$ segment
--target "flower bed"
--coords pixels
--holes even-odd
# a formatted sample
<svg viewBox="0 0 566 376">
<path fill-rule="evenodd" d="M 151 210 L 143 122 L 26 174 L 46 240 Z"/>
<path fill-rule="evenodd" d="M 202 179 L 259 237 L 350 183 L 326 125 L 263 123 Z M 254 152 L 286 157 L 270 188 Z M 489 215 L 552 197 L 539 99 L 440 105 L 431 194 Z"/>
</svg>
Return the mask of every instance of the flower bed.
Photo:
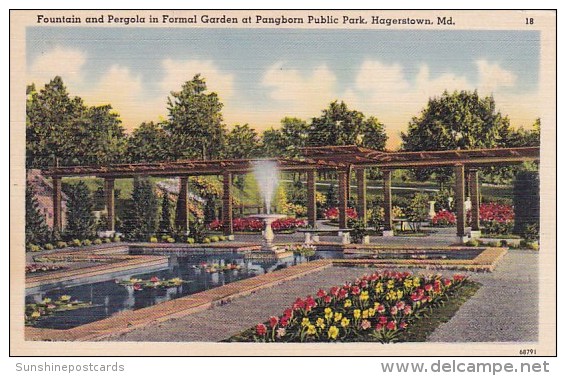
<svg viewBox="0 0 566 376">
<path fill-rule="evenodd" d="M 264 227 L 263 221 L 253 218 L 237 218 L 232 221 L 234 231 L 239 232 L 261 232 Z M 298 228 L 303 228 L 307 226 L 307 222 L 305 220 L 289 217 L 276 220 L 270 225 L 274 231 L 286 231 Z M 209 228 L 212 231 L 218 231 L 222 230 L 222 222 L 219 220 L 215 220 L 210 223 Z"/>
<path fill-rule="evenodd" d="M 286 247 L 285 246 L 285 251 L 288 252 L 292 252 L 294 256 L 297 256 L 310 257 L 314 256 L 316 251 L 316 247 L 314 245 L 308 244 L 298 244 L 296 245 L 290 245 Z"/>
<path fill-rule="evenodd" d="M 66 269 L 66 267 L 65 266 L 57 265 L 39 264 L 33 263 L 35 264 L 30 264 L 26 265 L 25 270 L 25 274 L 32 274 L 41 273 Z"/>
<path fill-rule="evenodd" d="M 400 341 L 405 333 L 419 320 L 432 312 L 458 293 L 460 289 L 470 283 L 467 277 L 462 275 L 455 275 L 451 278 L 443 278 L 440 274 L 424 276 L 414 275 L 409 272 L 394 272 L 386 271 L 364 276 L 353 283 L 347 283 L 342 286 L 334 286 L 328 291 L 320 289 L 315 297 L 309 296 L 304 299 L 298 298 L 292 306 L 285 310 L 282 316 L 271 316 L 268 321 L 231 338 L 230 341 L 279 342 L 322 342 L 375 341 L 385 343 Z"/>
<path fill-rule="evenodd" d="M 480 224 L 483 228 L 484 233 L 489 234 L 510 234 L 514 225 L 514 211 L 512 205 L 507 205 L 495 203 L 486 203 L 480 205 Z"/>
<path fill-rule="evenodd" d="M 447 227 L 454 226 L 456 223 L 456 218 L 455 214 L 447 210 L 441 210 L 433 217 L 432 221 L 432 225 L 436 227 Z"/>
<path fill-rule="evenodd" d="M 323 218 L 329 220 L 334 221 L 338 220 L 339 213 L 339 209 L 336 207 L 332 207 L 327 209 L 323 212 Z M 347 219 L 357 219 L 358 217 L 357 213 L 355 208 L 351 208 L 349 206 L 346 210 L 346 215 Z"/>
</svg>

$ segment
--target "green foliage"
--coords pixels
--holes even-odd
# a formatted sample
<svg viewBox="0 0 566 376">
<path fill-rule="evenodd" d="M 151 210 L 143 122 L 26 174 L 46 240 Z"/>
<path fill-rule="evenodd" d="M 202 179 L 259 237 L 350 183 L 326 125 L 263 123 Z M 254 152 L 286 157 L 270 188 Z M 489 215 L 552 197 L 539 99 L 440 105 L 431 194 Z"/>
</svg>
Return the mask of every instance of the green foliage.
<svg viewBox="0 0 566 376">
<path fill-rule="evenodd" d="M 54 248 L 54 247 L 51 243 L 47 243 L 44 245 L 44 249 L 47 250 L 53 250 Z"/>
<path fill-rule="evenodd" d="M 89 190 L 86 184 L 82 181 L 76 184 L 64 186 L 68 197 L 67 204 L 67 224 L 65 230 L 65 238 L 77 238 L 81 239 L 93 237 L 95 230 L 95 219 L 92 213 L 93 209 L 93 201 Z"/>
<path fill-rule="evenodd" d="M 449 198 L 453 198 L 455 197 L 453 188 L 444 188 L 436 192 L 432 198 L 433 201 L 435 201 L 435 212 L 442 210 L 452 211 L 454 203 L 450 204 Z"/>
<path fill-rule="evenodd" d="M 428 205 L 429 197 L 427 194 L 419 192 L 415 194 L 408 205 L 405 210 L 405 214 L 409 221 L 409 225 L 414 232 L 420 232 L 421 222 L 428 220 Z"/>
<path fill-rule="evenodd" d="M 205 238 L 206 231 L 206 227 L 202 221 L 198 220 L 195 221 L 190 223 L 189 226 L 189 235 L 194 239 L 196 243 L 202 243 Z M 210 239 L 207 238 L 209 241 L 210 243 Z"/>
<path fill-rule="evenodd" d="M 440 97 L 430 98 L 426 107 L 418 117 L 414 117 L 410 122 L 408 131 L 401 134 L 403 150 L 412 151 L 462 149 L 503 147 L 507 146 L 507 138 L 510 131 L 508 118 L 497 111 L 493 97 L 482 98 L 475 92 L 464 91 L 449 93 L 445 91 Z M 418 180 L 428 179 L 434 172 L 439 182 L 445 182 L 452 172 L 448 169 L 419 169 L 414 173 Z"/>
<path fill-rule="evenodd" d="M 101 241 L 103 240 L 98 238 L 94 240 L 93 243 L 95 245 L 100 245 L 104 242 Z"/>
<path fill-rule="evenodd" d="M 257 133 L 254 129 L 250 128 L 248 124 L 236 125 L 227 133 L 226 138 L 224 154 L 224 158 L 244 159 L 257 157 L 261 155 L 261 151 L 259 143 L 259 137 Z"/>
<path fill-rule="evenodd" d="M 195 243 L 195 239 L 190 237 L 189 236 L 186 240 L 187 243 L 189 244 L 193 244 Z"/>
<path fill-rule="evenodd" d="M 301 148 L 307 146 L 307 142 L 309 135 L 309 127 L 305 121 L 298 118 L 290 117 L 286 117 L 281 120 L 281 127 L 278 129 L 269 129 L 264 132 L 262 139 L 263 143 L 262 147 L 264 156 L 274 157 L 279 156 L 285 156 L 289 157 L 298 156 Z"/>
<path fill-rule="evenodd" d="M 352 242 L 357 243 L 362 243 L 363 238 L 368 234 L 368 232 L 364 223 L 362 220 L 350 220 L 348 221 L 348 225 L 351 230 L 350 229 L 350 234 Z"/>
<path fill-rule="evenodd" d="M 211 159 L 220 157 L 223 151 L 225 134 L 226 132 L 221 112 L 223 105 L 219 100 L 216 93 L 207 93 L 207 86 L 204 78 L 197 74 L 192 80 L 184 83 L 180 91 L 172 92 L 168 100 L 169 119 L 164 125 L 164 129 L 169 133 L 169 143 L 168 150 L 173 160 L 197 158 L 204 159 Z"/>
<path fill-rule="evenodd" d="M 163 128 L 161 124 L 156 124 L 152 122 L 148 123 L 144 122 L 133 131 L 132 135 L 128 138 L 126 156 L 127 160 L 133 163 L 146 162 L 154 162 L 169 160 L 168 148 L 167 147 L 168 137 L 167 133 Z"/>
<path fill-rule="evenodd" d="M 220 240 L 218 236 L 212 236 L 209 238 L 211 242 L 218 242 Z"/>
<path fill-rule="evenodd" d="M 63 165 L 98 165 L 121 162 L 124 155 L 126 138 L 118 116 L 109 105 L 88 107 L 84 104 L 81 98 L 77 97 L 71 98 L 61 78 L 57 76 L 44 86 L 40 91 L 36 91 L 34 85 L 28 86 L 26 109 L 26 168 L 45 168 L 56 164 Z"/>
<path fill-rule="evenodd" d="M 166 191 L 165 193 L 164 191 L 162 199 L 161 212 L 161 217 L 159 222 L 158 231 L 161 234 L 171 234 L 173 231 L 172 216 L 169 197 Z"/>
<path fill-rule="evenodd" d="M 323 110 L 320 117 L 313 118 L 309 129 L 307 145 L 309 146 L 344 145 L 356 145 L 370 147 L 379 150 L 384 149 L 387 138 L 384 127 L 376 118 L 372 117 L 366 119 L 364 114 L 358 111 L 348 109 L 347 105 L 343 102 L 333 101 L 328 108 Z"/>
<path fill-rule="evenodd" d="M 38 202 L 33 189 L 30 185 L 26 184 L 25 197 L 25 244 L 34 243 L 43 243 L 50 240 L 50 231 L 45 221 L 45 218 L 41 212 Z"/>
<path fill-rule="evenodd" d="M 522 170 L 517 174 L 513 190 L 513 202 L 515 214 L 515 223 L 513 232 L 524 237 L 538 238 L 538 226 L 540 219 L 540 192 L 539 173 L 535 166 L 525 164 Z"/>
<path fill-rule="evenodd" d="M 125 217 L 123 222 L 124 232 L 127 239 L 137 241 L 143 241 L 154 235 L 157 229 L 157 224 L 158 202 L 154 191 L 153 186 L 149 180 L 137 178 L 134 181 L 134 185 L 131 199 L 126 202 Z"/>
<path fill-rule="evenodd" d="M 337 207 L 338 205 L 338 193 L 335 191 L 337 190 L 334 184 L 330 184 L 330 185 L 326 193 L 326 207 L 332 208 L 333 207 Z"/>
<path fill-rule="evenodd" d="M 82 241 L 82 245 L 85 246 L 90 246 L 92 243 L 92 241 L 88 239 L 86 239 Z"/>
</svg>

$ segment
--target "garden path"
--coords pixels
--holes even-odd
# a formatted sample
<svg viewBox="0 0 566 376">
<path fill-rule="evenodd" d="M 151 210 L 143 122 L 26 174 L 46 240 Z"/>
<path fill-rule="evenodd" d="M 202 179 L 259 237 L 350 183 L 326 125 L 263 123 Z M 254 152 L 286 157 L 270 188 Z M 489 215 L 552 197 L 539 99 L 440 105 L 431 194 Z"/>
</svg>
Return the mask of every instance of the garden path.
<svg viewBox="0 0 566 376">
<path fill-rule="evenodd" d="M 525 342 L 537 340 L 538 308 L 538 254 L 532 251 L 510 250 L 493 273 L 467 273 L 475 280 L 483 284 L 482 288 L 466 302 L 449 322 L 440 326 L 430 337 L 428 341 L 443 342 L 494 342 L 517 341 Z M 319 287 L 325 288 L 354 279 L 369 271 L 365 268 L 332 267 L 271 288 L 264 289 L 248 296 L 237 299 L 228 304 L 173 320 L 135 330 L 107 340 L 116 341 L 188 341 L 204 341 L 215 342 L 225 339 L 267 319 L 270 315 L 278 315 L 298 297 L 314 294 Z M 445 271 L 446 276 L 454 273 Z M 419 268 L 416 273 L 424 271 Z"/>
</svg>

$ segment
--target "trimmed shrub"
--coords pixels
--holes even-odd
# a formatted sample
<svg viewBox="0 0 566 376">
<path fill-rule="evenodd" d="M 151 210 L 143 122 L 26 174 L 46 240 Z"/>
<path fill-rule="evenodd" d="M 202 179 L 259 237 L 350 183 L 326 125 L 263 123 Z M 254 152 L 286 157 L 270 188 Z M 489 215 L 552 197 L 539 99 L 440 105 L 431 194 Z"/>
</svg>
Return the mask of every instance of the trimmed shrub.
<svg viewBox="0 0 566 376">
<path fill-rule="evenodd" d="M 102 244 L 102 240 L 99 238 L 98 238 L 94 240 L 93 243 L 95 245 L 100 245 Z"/>
<path fill-rule="evenodd" d="M 501 247 L 502 245 L 503 244 L 499 241 L 491 241 L 487 244 L 491 247 Z"/>
<path fill-rule="evenodd" d="M 195 242 L 194 238 L 188 237 L 186 241 L 188 244 L 194 244 Z"/>
<path fill-rule="evenodd" d="M 67 242 L 63 241 L 58 241 L 56 244 L 57 248 L 62 249 L 62 248 L 66 248 L 68 246 Z"/>
<path fill-rule="evenodd" d="M 112 239 L 108 238 L 104 238 L 104 243 L 111 243 L 112 241 Z"/>
<path fill-rule="evenodd" d="M 476 247 L 480 245 L 480 242 L 476 239 L 472 239 L 468 241 L 464 244 L 471 247 Z"/>
<path fill-rule="evenodd" d="M 112 242 L 120 242 L 121 240 L 119 236 L 116 236 L 112 238 Z"/>
<path fill-rule="evenodd" d="M 71 246 L 75 247 L 79 247 L 83 244 L 82 243 L 79 239 L 73 239 L 71 242 Z"/>
<path fill-rule="evenodd" d="M 202 243 L 207 244 L 211 242 L 211 240 L 207 237 L 205 237 L 202 241 Z"/>
<path fill-rule="evenodd" d="M 514 233 L 524 237 L 538 238 L 538 233 L 533 234 L 533 230 L 537 230 L 540 218 L 540 211 L 539 174 L 537 170 L 526 167 L 517 174 L 514 185 L 513 192 L 513 203 L 515 211 L 515 224 L 513 230 Z"/>
<path fill-rule="evenodd" d="M 166 241 L 169 243 L 175 243 L 175 239 L 172 237 L 168 237 Z"/>
<path fill-rule="evenodd" d="M 46 243 L 48 244 L 45 244 L 43 248 L 46 250 L 53 250 L 54 248 L 54 246 L 50 243 Z"/>
<path fill-rule="evenodd" d="M 217 242 L 219 241 L 219 237 L 217 236 L 211 236 L 210 239 L 211 242 Z"/>
<path fill-rule="evenodd" d="M 222 235 L 218 236 L 218 237 L 220 241 L 225 241 L 226 240 L 226 236 Z"/>
<path fill-rule="evenodd" d="M 150 243 L 157 243 L 158 241 L 157 237 L 153 236 L 151 238 L 150 236 L 150 240 L 149 238 Z"/>
<path fill-rule="evenodd" d="M 86 239 L 82 241 L 82 245 L 86 246 L 90 246 L 92 244 L 91 240 L 87 239 Z"/>
</svg>

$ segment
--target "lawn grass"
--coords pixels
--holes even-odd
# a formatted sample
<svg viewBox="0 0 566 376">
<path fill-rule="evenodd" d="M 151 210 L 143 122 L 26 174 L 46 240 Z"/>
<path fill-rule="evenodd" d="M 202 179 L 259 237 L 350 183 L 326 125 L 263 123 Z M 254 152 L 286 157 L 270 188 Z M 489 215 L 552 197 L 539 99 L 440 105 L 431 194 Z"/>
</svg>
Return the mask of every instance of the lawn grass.
<svg viewBox="0 0 566 376">
<path fill-rule="evenodd" d="M 471 281 L 460 288 L 455 295 L 450 297 L 448 301 L 443 305 L 435 308 L 428 316 L 416 321 L 403 333 L 401 335 L 399 339 L 400 342 L 424 342 L 440 325 L 449 321 L 454 316 L 461 306 L 479 290 L 481 286 L 481 283 Z"/>
</svg>

